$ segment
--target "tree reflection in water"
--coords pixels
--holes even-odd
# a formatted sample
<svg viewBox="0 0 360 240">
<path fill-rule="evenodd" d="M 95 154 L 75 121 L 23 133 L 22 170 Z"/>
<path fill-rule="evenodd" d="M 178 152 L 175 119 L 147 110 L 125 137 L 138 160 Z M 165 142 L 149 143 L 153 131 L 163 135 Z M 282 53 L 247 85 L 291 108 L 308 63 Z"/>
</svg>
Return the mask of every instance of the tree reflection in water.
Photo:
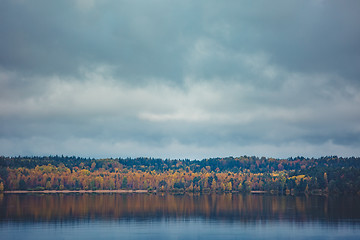
<svg viewBox="0 0 360 240">
<path fill-rule="evenodd" d="M 0 221 L 32 221 L 36 222 L 47 221 L 66 221 L 88 219 L 106 220 L 119 219 L 133 219 L 137 220 L 146 219 L 181 218 L 199 218 L 247 222 L 256 221 L 278 220 L 302 222 L 314 221 L 337 222 L 350 219 L 359 220 L 360 214 L 359 197 L 336 197 L 330 198 L 322 196 L 282 196 L 260 195 L 222 194 L 197 195 L 189 194 L 182 195 L 160 194 L 0 194 Z"/>
</svg>

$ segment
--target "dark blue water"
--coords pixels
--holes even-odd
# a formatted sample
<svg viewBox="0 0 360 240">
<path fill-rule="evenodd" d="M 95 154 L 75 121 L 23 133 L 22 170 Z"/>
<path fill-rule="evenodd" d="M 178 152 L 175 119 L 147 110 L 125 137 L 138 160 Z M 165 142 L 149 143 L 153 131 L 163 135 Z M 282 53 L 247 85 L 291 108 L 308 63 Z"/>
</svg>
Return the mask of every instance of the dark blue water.
<svg viewBox="0 0 360 240">
<path fill-rule="evenodd" d="M 0 197 L 0 239 L 149 239 L 360 239 L 360 226 L 359 197 L 339 197 L 331 198 L 315 196 L 307 197 L 252 195 L 175 195 L 116 194 L 23 195 L 13 194 Z"/>
</svg>

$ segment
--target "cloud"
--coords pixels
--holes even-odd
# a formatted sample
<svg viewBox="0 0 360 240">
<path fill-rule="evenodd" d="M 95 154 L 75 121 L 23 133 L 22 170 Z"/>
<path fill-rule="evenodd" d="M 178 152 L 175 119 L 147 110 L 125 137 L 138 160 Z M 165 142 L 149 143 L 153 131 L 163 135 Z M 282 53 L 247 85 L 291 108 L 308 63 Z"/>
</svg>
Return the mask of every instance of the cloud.
<svg viewBox="0 0 360 240">
<path fill-rule="evenodd" d="M 178 152 L 180 157 L 189 153 L 188 157 L 209 156 L 206 152 L 223 154 L 232 153 L 257 155 L 261 153 L 276 154 L 283 157 L 279 149 L 283 148 L 284 152 L 295 152 L 296 145 L 314 152 L 315 146 L 321 146 L 319 152 L 341 152 L 353 145 L 354 151 L 350 154 L 357 154 L 356 147 L 360 142 L 357 136 L 360 131 L 358 106 L 360 97 L 357 91 L 351 90 L 344 86 L 334 89 L 327 85 L 335 85 L 329 81 L 330 77 L 296 75 L 282 71 L 284 81 L 280 88 L 257 88 L 248 83 L 226 82 L 216 79 L 207 81 L 189 78 L 185 80 L 186 84 L 182 87 L 157 80 L 149 80 L 147 85 L 136 86 L 112 79 L 106 67 L 101 68 L 84 74 L 84 79 L 63 79 L 58 77 L 48 78 L 41 92 L 21 98 L 16 93 L 11 100 L 2 98 L 0 106 L 2 125 L 0 133 L 4 142 L 2 151 L 12 155 L 15 144 L 33 154 L 51 151 L 58 152 L 62 149 L 68 153 L 80 153 L 89 144 L 88 151 L 93 152 L 91 145 L 98 145 L 95 155 L 106 154 L 124 156 L 146 155 L 147 150 L 152 149 L 158 155 L 175 157 L 175 149 L 190 149 L 186 153 Z M 127 146 L 136 152 L 125 151 L 119 146 Z M 43 151 L 35 141 L 40 141 L 47 151 Z M 23 147 L 19 142 L 26 143 Z M 307 79 L 317 79 L 311 82 Z M 84 150 L 83 154 L 89 154 Z"/>
<path fill-rule="evenodd" d="M 69 1 L 54 2 L 35 0 L 30 3 L 25 1 L 1 1 L 0 6 L 0 98 L 0 154 L 10 155 L 27 154 L 31 155 L 62 154 L 89 156 L 148 156 L 200 158 L 204 157 L 234 155 L 261 155 L 279 157 L 302 155 L 359 155 L 360 138 L 359 85 L 360 54 L 357 44 L 360 39 L 360 29 L 357 24 L 359 5 L 358 1 L 349 1 L 347 5 L 326 1 L 307 2 L 287 1 L 240 3 L 234 2 L 225 4 L 217 1 L 183 1 L 170 4 L 165 1 Z"/>
<path fill-rule="evenodd" d="M 149 2 L 145 1 L 79 1 L 67 0 L 56 3 L 38 0 L 19 4 L 13 1 L 2 1 L 0 30 L 2 34 L 0 64 L 5 68 L 35 75 L 74 75 L 83 67 L 102 65 L 113 65 L 118 75 L 130 81 L 139 81 L 150 76 L 155 78 L 178 82 L 184 80 L 184 65 L 187 69 L 188 56 L 190 52 L 199 53 L 201 47 L 205 48 L 215 46 L 218 50 L 216 55 L 224 60 L 219 63 L 214 59 L 201 68 L 194 70 L 207 76 L 220 75 L 236 75 L 239 70 L 235 64 L 228 65 L 220 51 L 251 54 L 258 52 L 266 53 L 272 62 L 294 72 L 331 72 L 355 81 L 359 73 L 360 55 L 357 45 L 360 39 L 360 31 L 357 25 L 359 2 L 350 0 L 346 5 L 333 2 L 328 2 L 321 4 L 314 2 L 279 1 L 272 4 L 262 2 L 242 4 L 233 2 L 225 4 L 214 1 L 199 2 L 185 1 L 170 4 L 162 1 Z M 79 8 L 92 11 L 78 12 Z"/>
<path fill-rule="evenodd" d="M 79 9 L 81 11 L 87 11 L 92 9 L 93 7 L 94 9 L 95 3 L 97 1 L 93 0 L 75 0 L 76 5 Z"/>
</svg>

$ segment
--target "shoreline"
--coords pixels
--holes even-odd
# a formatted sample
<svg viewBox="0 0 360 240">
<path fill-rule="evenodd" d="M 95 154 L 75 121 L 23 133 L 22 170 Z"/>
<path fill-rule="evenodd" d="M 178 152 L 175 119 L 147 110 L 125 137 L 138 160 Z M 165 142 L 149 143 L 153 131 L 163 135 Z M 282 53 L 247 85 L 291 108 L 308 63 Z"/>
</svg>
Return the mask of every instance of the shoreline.
<svg viewBox="0 0 360 240">
<path fill-rule="evenodd" d="M 147 193 L 150 191 L 146 190 L 33 190 L 35 191 L 27 190 L 15 190 L 11 191 L 5 191 L 2 193 L 16 194 L 35 193 L 45 193 L 49 194 L 66 193 Z"/>
<path fill-rule="evenodd" d="M 214 193 L 219 194 L 239 194 L 262 195 L 279 195 L 292 196 L 301 195 L 305 194 L 306 195 L 329 196 L 329 194 L 324 192 L 325 193 L 319 192 L 313 192 L 305 193 L 301 192 L 297 193 L 293 193 L 279 194 L 279 192 L 269 191 L 263 191 L 259 190 L 251 191 L 246 193 L 242 193 L 237 191 L 225 192 L 197 192 L 175 191 L 161 191 L 151 190 L 153 191 L 145 190 L 126 190 L 123 189 L 119 190 L 12 190 L 4 191 L 0 192 L 0 194 L 67 194 L 78 193 L 82 194 L 101 193 L 117 193 L 122 194 L 137 193 L 142 194 L 146 193 L 153 194 L 159 193 L 182 194 L 210 194 Z M 360 193 L 356 194 L 360 196 Z"/>
<path fill-rule="evenodd" d="M 252 194 L 263 194 L 270 193 L 268 191 L 256 190 L 252 191 L 249 192 Z"/>
</svg>

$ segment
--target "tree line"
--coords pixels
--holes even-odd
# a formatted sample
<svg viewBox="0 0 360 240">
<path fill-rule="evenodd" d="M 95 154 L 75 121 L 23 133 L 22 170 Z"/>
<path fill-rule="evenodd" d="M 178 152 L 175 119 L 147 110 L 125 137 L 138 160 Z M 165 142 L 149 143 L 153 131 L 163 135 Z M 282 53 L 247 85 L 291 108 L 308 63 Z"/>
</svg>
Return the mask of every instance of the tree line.
<svg viewBox="0 0 360 240">
<path fill-rule="evenodd" d="M 96 159 L 62 156 L 32 157 L 2 157 L 0 159 L 0 191 L 9 190 L 113 190 L 117 189 L 159 191 L 172 192 L 240 192 L 263 191 L 281 194 L 302 193 L 360 193 L 360 158 L 345 158 L 334 156 L 315 158 L 307 158 L 301 157 L 282 159 L 248 156 L 204 159 L 200 160 L 179 160 L 144 158 L 118 158 Z"/>
</svg>

